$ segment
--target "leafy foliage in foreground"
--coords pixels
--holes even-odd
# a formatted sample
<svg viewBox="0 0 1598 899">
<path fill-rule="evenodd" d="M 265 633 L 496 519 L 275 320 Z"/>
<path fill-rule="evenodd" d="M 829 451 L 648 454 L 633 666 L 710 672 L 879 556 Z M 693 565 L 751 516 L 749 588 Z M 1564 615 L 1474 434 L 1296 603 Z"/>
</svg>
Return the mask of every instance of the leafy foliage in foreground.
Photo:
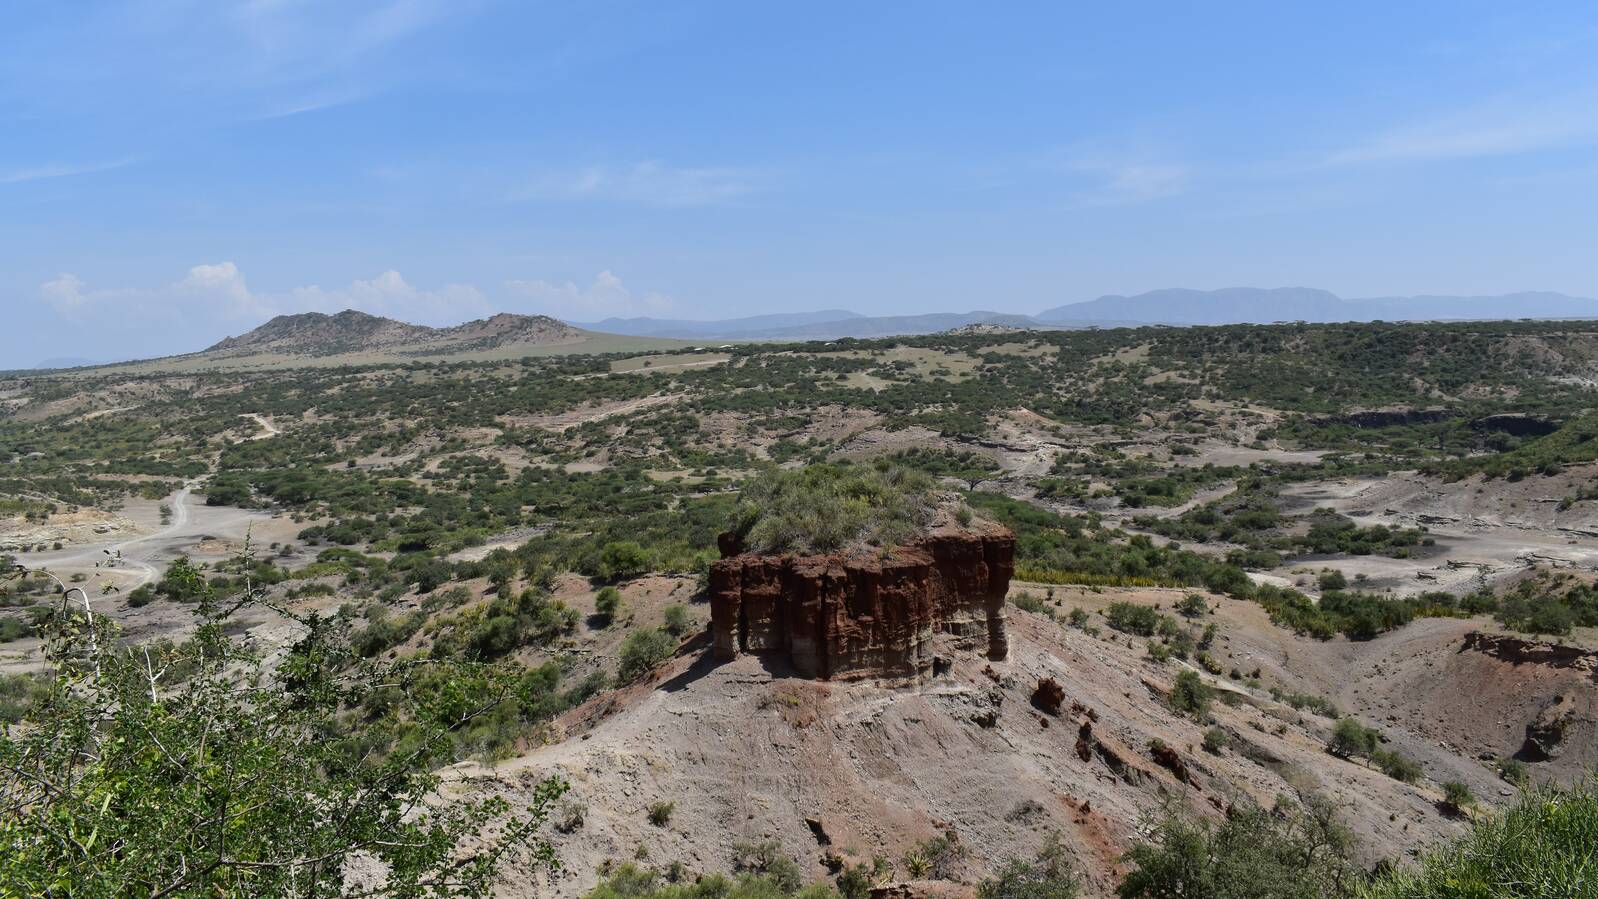
<svg viewBox="0 0 1598 899">
<path fill-rule="evenodd" d="M 1312 797 L 1301 806 L 1283 801 L 1272 812 L 1255 807 L 1237 807 L 1224 821 L 1212 823 L 1169 812 L 1154 825 L 1151 841 L 1132 848 L 1123 859 L 1133 867 L 1118 888 L 1120 899 L 1165 899 L 1169 897 L 1226 897 L 1230 899 L 1336 899 L 1347 895 L 1356 875 L 1346 859 L 1352 837 L 1337 821 L 1329 803 Z"/>
<path fill-rule="evenodd" d="M 1068 854 L 1055 834 L 1050 834 L 1035 860 L 1011 858 L 1000 867 L 995 877 L 980 884 L 978 888 L 978 899 L 1075 899 L 1080 889 L 1080 882 Z"/>
<path fill-rule="evenodd" d="M 1590 778 L 1568 790 L 1550 789 L 1527 794 L 1505 813 L 1478 821 L 1468 835 L 1423 857 L 1417 867 L 1388 872 L 1360 894 L 1363 899 L 1476 899 L 1481 896 L 1508 899 L 1550 899 L 1598 895 L 1598 780 Z"/>
<path fill-rule="evenodd" d="M 225 636 L 228 613 L 259 599 L 252 589 L 229 608 L 219 608 L 205 592 L 198 572 L 181 565 L 168 576 L 189 581 L 199 596 L 196 635 L 180 646 L 117 647 L 110 622 L 69 604 L 70 592 L 44 627 L 56 677 L 0 735 L 0 896 L 79 895 L 329 897 L 372 895 L 428 897 L 487 896 L 499 864 L 512 852 L 553 863 L 550 847 L 532 836 L 565 786 L 552 780 L 540 785 L 530 803 L 484 838 L 483 828 L 511 812 L 501 799 L 429 804 L 439 780 L 430 772 L 457 732 L 500 705 L 509 687 L 485 669 L 430 665 L 432 677 L 463 676 L 454 689 L 436 690 L 412 715 L 413 729 L 405 746 L 380 757 L 340 726 L 339 715 L 381 685 L 404 697 L 406 684 L 423 669 L 358 665 L 328 618 L 297 617 L 304 633 L 270 675 L 259 659 Z M 352 877 L 359 868 L 375 876 L 365 881 Z"/>
</svg>

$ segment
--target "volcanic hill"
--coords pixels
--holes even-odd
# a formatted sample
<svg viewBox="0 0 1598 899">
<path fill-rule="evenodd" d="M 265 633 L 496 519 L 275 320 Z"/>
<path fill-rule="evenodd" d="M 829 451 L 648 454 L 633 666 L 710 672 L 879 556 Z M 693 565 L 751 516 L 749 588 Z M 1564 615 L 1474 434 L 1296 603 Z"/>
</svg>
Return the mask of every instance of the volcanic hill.
<svg viewBox="0 0 1598 899">
<path fill-rule="evenodd" d="M 514 344 L 569 344 L 584 341 L 586 333 L 547 316 L 525 316 L 504 313 L 452 327 L 437 328 L 415 325 L 354 310 L 346 310 L 337 314 L 309 313 L 278 316 L 246 334 L 227 338 L 204 351 L 208 354 L 239 353 L 274 353 L 312 357 L 367 353 L 392 353 L 406 355 L 428 355 L 441 352 L 494 348 Z"/>
</svg>

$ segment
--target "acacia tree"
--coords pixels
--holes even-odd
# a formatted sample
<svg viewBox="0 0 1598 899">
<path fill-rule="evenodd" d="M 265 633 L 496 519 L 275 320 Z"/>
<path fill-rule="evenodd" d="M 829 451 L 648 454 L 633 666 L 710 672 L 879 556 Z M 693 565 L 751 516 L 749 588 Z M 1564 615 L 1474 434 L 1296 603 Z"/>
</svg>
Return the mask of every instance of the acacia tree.
<svg viewBox="0 0 1598 899">
<path fill-rule="evenodd" d="M 58 582 L 61 603 L 41 625 L 53 680 L 18 722 L 0 731 L 0 897 L 81 896 L 445 897 L 487 895 L 498 867 L 513 854 L 537 863 L 554 864 L 553 851 L 536 831 L 566 786 L 547 780 L 515 815 L 501 798 L 440 801 L 434 769 L 447 754 L 451 735 L 506 701 L 514 683 L 510 670 L 462 663 L 374 665 L 351 654 L 336 618 L 277 609 L 297 622 L 303 634 L 273 663 L 224 632 L 224 621 L 243 606 L 267 602 L 252 586 L 223 607 L 194 568 L 179 562 L 170 573 L 197 593 L 196 632 L 181 645 L 119 645 L 112 622 L 91 612 L 87 594 Z M 372 732 L 387 725 L 354 726 L 350 712 L 373 689 L 406 697 L 425 667 L 430 687 L 413 703 L 403 734 Z"/>
</svg>

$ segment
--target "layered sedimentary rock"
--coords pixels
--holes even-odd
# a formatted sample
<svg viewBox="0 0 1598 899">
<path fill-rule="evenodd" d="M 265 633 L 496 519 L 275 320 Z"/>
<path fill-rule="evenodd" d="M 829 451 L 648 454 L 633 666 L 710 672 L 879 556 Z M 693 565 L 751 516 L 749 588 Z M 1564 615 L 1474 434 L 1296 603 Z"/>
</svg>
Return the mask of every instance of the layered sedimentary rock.
<svg viewBox="0 0 1598 899">
<path fill-rule="evenodd" d="M 1005 597 L 1013 570 L 1014 534 L 995 524 L 968 529 L 941 529 L 885 553 L 870 550 L 809 556 L 745 554 L 729 534 L 722 539 L 722 559 L 711 566 L 710 579 L 715 655 L 724 661 L 746 652 L 784 656 L 799 674 L 818 678 L 919 677 L 932 672 L 935 638 L 946 635 L 951 648 L 984 652 L 992 659 L 1006 658 Z"/>
</svg>

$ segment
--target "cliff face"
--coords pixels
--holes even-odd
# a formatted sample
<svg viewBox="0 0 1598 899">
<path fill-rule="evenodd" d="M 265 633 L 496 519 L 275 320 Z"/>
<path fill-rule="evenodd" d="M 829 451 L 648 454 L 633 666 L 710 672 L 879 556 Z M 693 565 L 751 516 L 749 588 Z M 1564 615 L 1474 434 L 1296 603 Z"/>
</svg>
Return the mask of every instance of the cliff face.
<svg viewBox="0 0 1598 899">
<path fill-rule="evenodd" d="M 805 556 L 744 554 L 729 534 L 722 539 L 723 559 L 711 565 L 710 585 L 715 653 L 726 661 L 744 652 L 776 654 L 787 658 L 801 675 L 825 679 L 920 677 L 932 672 L 934 636 L 946 634 L 954 649 L 985 652 L 991 659 L 1004 659 L 1009 651 L 1005 627 L 1005 596 L 1013 571 L 1014 535 L 995 525 L 982 531 L 936 531 L 882 556 L 863 552 Z"/>
</svg>

